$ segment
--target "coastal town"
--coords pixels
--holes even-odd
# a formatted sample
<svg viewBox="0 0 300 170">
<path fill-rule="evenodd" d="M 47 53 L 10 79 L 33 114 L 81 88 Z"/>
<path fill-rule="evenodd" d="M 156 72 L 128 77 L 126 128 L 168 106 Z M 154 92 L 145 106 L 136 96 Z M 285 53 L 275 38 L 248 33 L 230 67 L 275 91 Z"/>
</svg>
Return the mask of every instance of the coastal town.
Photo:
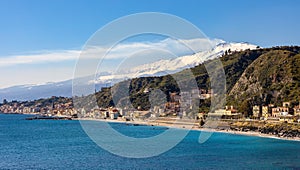
<svg viewBox="0 0 300 170">
<path fill-rule="evenodd" d="M 300 106 L 299 104 L 291 108 L 291 102 L 287 101 L 282 103 L 282 105 L 277 106 L 273 104 L 263 105 L 255 105 L 251 106 L 252 113 L 247 117 L 234 106 L 225 106 L 225 108 L 219 109 L 212 112 L 200 112 L 192 114 L 188 112 L 193 107 L 191 99 L 196 97 L 201 100 L 209 100 L 214 95 L 212 90 L 199 89 L 199 93 L 196 93 L 194 89 L 190 95 L 186 92 L 178 93 L 170 93 L 170 100 L 161 106 L 155 106 L 149 110 L 145 111 L 138 108 L 134 110 L 130 110 L 125 108 L 110 107 L 106 108 L 100 108 L 96 107 L 90 110 L 86 110 L 85 108 L 74 108 L 72 99 L 68 98 L 63 102 L 59 103 L 57 102 L 53 102 L 47 105 L 37 102 L 34 105 L 27 102 L 13 101 L 9 102 L 5 100 L 3 102 L 0 106 L 0 112 L 4 113 L 27 114 L 39 115 L 45 117 L 67 118 L 71 119 L 82 118 L 100 119 L 123 120 L 128 121 L 141 120 L 145 120 L 153 118 L 168 118 L 177 117 L 182 118 L 182 117 L 204 122 L 211 117 L 217 117 L 221 120 L 241 120 L 258 121 L 277 122 L 300 123 Z M 145 89 L 143 93 L 149 93 L 149 89 Z M 187 108 L 183 110 L 182 107 Z M 197 96 L 194 94 L 200 94 Z M 52 98 L 56 98 L 54 95 Z"/>
</svg>

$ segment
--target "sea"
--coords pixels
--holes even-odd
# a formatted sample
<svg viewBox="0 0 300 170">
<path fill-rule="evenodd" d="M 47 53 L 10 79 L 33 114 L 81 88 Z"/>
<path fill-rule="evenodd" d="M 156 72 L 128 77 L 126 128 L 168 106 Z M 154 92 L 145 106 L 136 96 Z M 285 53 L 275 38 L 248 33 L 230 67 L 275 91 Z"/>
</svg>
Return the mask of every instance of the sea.
<svg viewBox="0 0 300 170">
<path fill-rule="evenodd" d="M 205 142 L 201 144 L 197 142 L 201 131 L 190 131 L 186 137 L 177 145 L 170 150 L 157 156 L 146 158 L 128 158 L 115 155 L 101 148 L 89 138 L 82 128 L 79 121 L 73 120 L 24 120 L 31 115 L 4 114 L 0 114 L 0 169 L 106 169 L 223 169 L 300 169 L 300 142 L 251 136 L 246 136 L 222 133 L 213 133 L 211 137 Z M 143 126 L 131 126 L 121 123 L 111 123 L 110 125 L 116 130 L 126 135 L 139 137 L 156 135 L 161 133 L 167 129 L 163 127 Z"/>
</svg>

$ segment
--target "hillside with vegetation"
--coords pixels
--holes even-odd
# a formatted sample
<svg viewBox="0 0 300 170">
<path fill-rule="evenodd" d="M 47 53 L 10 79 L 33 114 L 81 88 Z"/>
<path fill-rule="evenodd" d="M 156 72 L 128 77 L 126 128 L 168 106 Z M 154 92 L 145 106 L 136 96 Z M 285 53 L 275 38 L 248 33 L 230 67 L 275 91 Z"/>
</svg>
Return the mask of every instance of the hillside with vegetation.
<svg viewBox="0 0 300 170">
<path fill-rule="evenodd" d="M 230 92 L 228 98 L 231 103 L 235 105 L 240 105 L 242 111 L 247 112 L 247 105 L 267 105 L 271 103 L 277 105 L 281 105 L 282 102 L 286 101 L 290 101 L 292 104 L 292 106 L 297 105 L 300 99 L 299 97 L 300 93 L 299 89 L 300 81 L 300 58 L 299 49 L 295 47 L 294 48 L 281 48 L 272 50 L 262 55 L 258 58 L 250 65 L 248 66 Z"/>
<path fill-rule="evenodd" d="M 276 105 L 283 101 L 288 100 L 294 102 L 299 101 L 299 87 L 300 61 L 299 57 L 300 47 L 286 47 L 260 48 L 253 50 L 248 50 L 237 52 L 227 52 L 227 55 L 222 56 L 220 59 L 224 67 L 226 77 L 227 95 L 227 103 L 237 106 L 240 109 L 246 114 L 251 114 L 250 104 L 257 103 L 257 104 L 274 102 Z M 173 77 L 183 76 L 187 70 L 185 70 L 172 75 L 157 77 L 142 77 L 124 81 L 117 84 L 110 88 L 106 88 L 96 93 L 97 102 L 100 107 L 106 107 L 115 105 L 116 103 L 126 105 L 130 101 L 135 108 L 139 108 L 143 110 L 150 108 L 149 97 L 149 93 L 142 93 L 146 89 L 159 89 L 167 96 L 167 100 L 170 100 L 168 93 L 181 91 Z M 210 89 L 210 78 L 204 65 L 211 61 L 208 61 L 191 69 L 192 74 L 193 73 L 199 88 L 204 89 Z M 200 100 L 200 111 L 206 112 L 209 110 L 210 100 Z M 111 92 L 124 92 L 124 94 L 117 94 L 118 97 L 113 99 Z M 120 90 L 120 88 L 124 88 L 124 86 L 129 88 L 128 89 Z"/>
</svg>

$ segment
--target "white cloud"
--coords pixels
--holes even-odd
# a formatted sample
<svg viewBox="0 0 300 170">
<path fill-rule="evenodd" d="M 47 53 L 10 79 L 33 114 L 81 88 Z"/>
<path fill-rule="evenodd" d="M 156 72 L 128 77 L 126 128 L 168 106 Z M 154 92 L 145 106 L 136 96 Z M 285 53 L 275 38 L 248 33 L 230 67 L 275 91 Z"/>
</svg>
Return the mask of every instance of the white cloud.
<svg viewBox="0 0 300 170">
<path fill-rule="evenodd" d="M 73 75 L 76 61 L 82 53 L 89 54 L 84 56 L 88 59 L 88 63 L 93 62 L 97 64 L 99 61 L 100 54 L 105 54 L 108 48 L 103 46 L 99 46 L 95 47 L 90 47 L 86 50 L 82 52 L 81 50 L 63 50 L 35 52 L 36 53 L 11 56 L 0 56 L 0 71 L 2 74 L 2 80 L 0 84 L 0 88 L 16 85 L 33 84 L 38 84 L 48 82 L 57 82 L 73 78 Z M 177 56 L 175 56 L 166 54 L 164 51 L 169 51 L 178 56 L 192 53 L 178 41 L 170 39 L 164 39 L 164 40 L 153 42 L 124 42 L 115 46 L 101 63 L 103 63 L 97 72 L 112 71 L 120 70 L 157 61 L 161 59 L 169 59 Z M 189 40 L 180 40 L 197 51 L 201 51 L 206 49 L 211 48 L 205 39 L 193 39 Z M 90 75 L 96 71 L 89 67 L 85 67 L 82 74 L 83 76 Z M 216 39 L 209 42 L 215 45 L 224 41 Z"/>
<path fill-rule="evenodd" d="M 79 56 L 80 52 L 79 50 L 63 50 L 65 51 L 60 51 L 46 52 L 38 54 L 22 55 L 15 56 L 1 57 L 0 60 L 0 67 L 3 66 L 9 66 L 21 64 L 33 64 L 37 63 L 56 62 L 70 60 L 75 60 Z"/>
<path fill-rule="evenodd" d="M 181 55 L 191 53 L 191 51 L 181 43 L 183 43 L 187 45 L 196 51 L 196 52 L 206 50 L 211 47 L 209 44 L 215 45 L 224 41 L 217 39 L 211 40 L 203 39 L 199 39 L 181 40 L 177 41 L 173 39 L 165 39 L 157 42 L 132 42 L 122 43 L 115 46 L 108 54 L 105 58 L 108 59 L 120 59 L 128 57 L 135 54 L 137 50 L 138 51 L 152 49 L 163 49 L 171 52 L 177 55 Z M 81 50 L 62 50 L 60 51 L 53 51 L 43 52 L 35 54 L 21 55 L 2 57 L 0 59 L 0 67 L 4 67 L 17 65 L 22 64 L 32 64 L 47 63 L 52 62 L 50 63 L 74 60 L 78 59 L 78 58 L 82 52 Z M 96 59 L 99 58 L 100 54 L 106 54 L 108 47 L 88 47 L 83 53 L 84 57 Z"/>
</svg>

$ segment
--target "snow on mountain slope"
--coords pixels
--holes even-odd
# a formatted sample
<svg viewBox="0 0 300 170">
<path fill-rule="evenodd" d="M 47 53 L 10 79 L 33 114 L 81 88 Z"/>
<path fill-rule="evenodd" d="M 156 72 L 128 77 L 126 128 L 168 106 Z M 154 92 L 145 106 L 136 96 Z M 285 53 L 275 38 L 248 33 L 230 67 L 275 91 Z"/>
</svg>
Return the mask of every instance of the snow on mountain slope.
<svg viewBox="0 0 300 170">
<path fill-rule="evenodd" d="M 113 84 L 126 79 L 138 77 L 156 76 L 160 76 L 173 73 L 180 71 L 184 69 L 193 67 L 205 61 L 219 57 L 221 57 L 227 50 L 236 51 L 244 50 L 249 49 L 254 49 L 258 46 L 247 43 L 220 43 L 211 50 L 199 52 L 195 54 L 183 56 L 176 58 L 168 60 L 162 60 L 151 63 L 138 66 L 128 70 L 125 72 L 117 74 L 101 73 L 99 77 L 95 82 L 94 76 L 92 76 L 81 78 L 80 82 L 84 84 L 85 83 L 95 83 L 95 87 L 99 89 L 109 84 Z M 10 100 L 30 100 L 54 96 L 59 96 L 72 97 L 72 80 L 67 80 L 62 82 L 39 84 L 41 85 L 27 85 L 15 86 L 7 88 L 0 89 L 0 100 L 1 102 L 4 98 Z"/>
<path fill-rule="evenodd" d="M 162 60 L 147 64 L 140 65 L 120 74 L 113 74 L 104 76 L 100 76 L 96 82 L 98 83 L 113 82 L 117 82 L 123 79 L 126 79 L 138 77 L 154 76 L 158 76 L 175 73 L 184 69 L 193 67 L 202 63 L 205 61 L 219 57 L 223 55 L 227 50 L 234 51 L 240 51 L 248 49 L 254 49 L 258 46 L 252 44 L 246 43 L 221 43 L 211 50 L 195 53 L 197 54 L 182 56 L 174 59 L 166 60 Z"/>
</svg>

